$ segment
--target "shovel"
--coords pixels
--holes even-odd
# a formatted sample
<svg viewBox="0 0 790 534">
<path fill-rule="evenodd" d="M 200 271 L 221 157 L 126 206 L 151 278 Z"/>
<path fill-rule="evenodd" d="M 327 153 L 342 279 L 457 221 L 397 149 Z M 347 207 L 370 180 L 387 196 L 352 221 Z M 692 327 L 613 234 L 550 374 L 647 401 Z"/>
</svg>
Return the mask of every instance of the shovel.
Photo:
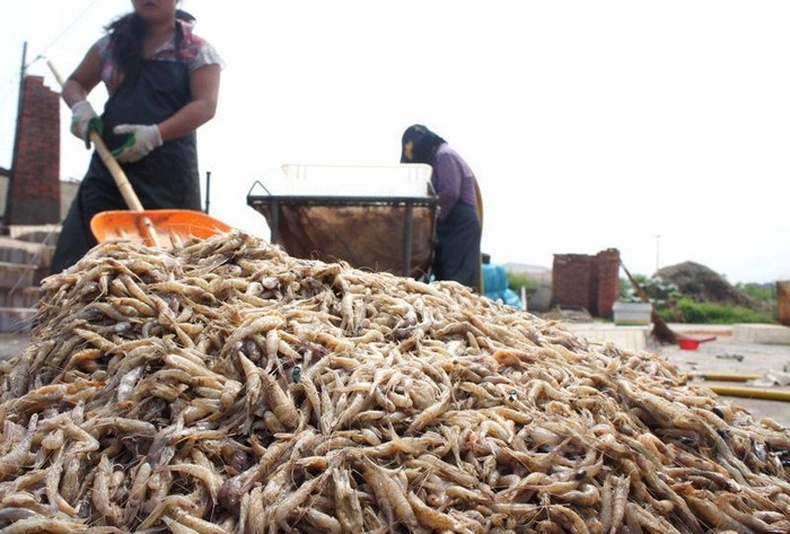
<svg viewBox="0 0 790 534">
<path fill-rule="evenodd" d="M 125 210 L 107 211 L 96 214 L 91 221 L 91 230 L 99 243 L 114 240 L 129 240 L 156 247 L 169 247 L 194 237 L 203 239 L 219 233 L 228 232 L 232 227 L 199 211 L 180 209 L 168 209 L 144 210 L 126 175 L 97 131 L 90 130 L 89 137 L 104 164 L 110 172 L 129 209 Z M 50 60 L 47 64 L 62 88 L 64 80 Z"/>
</svg>

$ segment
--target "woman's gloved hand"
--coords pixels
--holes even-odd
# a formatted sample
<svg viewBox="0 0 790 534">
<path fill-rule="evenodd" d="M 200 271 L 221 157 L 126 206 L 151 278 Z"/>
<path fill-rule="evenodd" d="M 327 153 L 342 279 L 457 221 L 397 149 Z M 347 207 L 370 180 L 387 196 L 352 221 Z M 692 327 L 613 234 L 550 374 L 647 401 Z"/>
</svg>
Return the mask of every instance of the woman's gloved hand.
<svg viewBox="0 0 790 534">
<path fill-rule="evenodd" d="M 97 131 L 101 136 L 102 132 L 102 125 L 101 120 L 89 102 L 85 100 L 76 103 L 71 107 L 72 115 L 71 125 L 70 129 L 72 134 L 85 142 L 86 148 L 90 148 L 91 144 L 89 137 L 90 131 Z"/>
<path fill-rule="evenodd" d="M 120 135 L 126 134 L 127 138 L 123 145 L 112 152 L 119 162 L 128 163 L 132 163 L 138 161 L 163 144 L 163 141 L 159 130 L 156 125 L 136 125 L 123 124 L 116 126 L 113 130 L 114 133 Z"/>
</svg>

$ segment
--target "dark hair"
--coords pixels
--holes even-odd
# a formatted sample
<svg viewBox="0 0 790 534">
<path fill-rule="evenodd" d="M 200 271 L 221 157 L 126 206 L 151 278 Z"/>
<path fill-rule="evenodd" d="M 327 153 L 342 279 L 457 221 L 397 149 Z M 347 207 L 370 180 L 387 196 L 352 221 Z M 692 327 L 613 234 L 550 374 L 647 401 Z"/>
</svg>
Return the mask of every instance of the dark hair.
<svg viewBox="0 0 790 534">
<path fill-rule="evenodd" d="M 135 78 L 139 72 L 143 58 L 142 48 L 145 31 L 145 26 L 143 20 L 133 12 L 116 19 L 105 28 L 110 34 L 110 53 L 128 79 Z"/>
<path fill-rule="evenodd" d="M 405 130 L 403 134 L 401 143 L 402 147 L 401 158 L 402 163 L 410 162 L 419 163 L 430 163 L 437 149 L 445 140 L 421 124 L 414 124 Z M 409 160 L 405 158 L 404 147 L 409 142 L 413 142 L 413 159 Z"/>
<path fill-rule="evenodd" d="M 191 25 L 195 25 L 196 19 L 192 14 L 185 11 L 181 9 L 176 9 L 176 18 L 185 22 Z"/>
<path fill-rule="evenodd" d="M 113 58 L 124 73 L 125 79 L 132 80 L 138 76 L 143 60 L 143 42 L 146 30 L 145 23 L 136 12 L 132 12 L 116 19 L 104 28 L 110 35 L 110 52 Z M 176 18 L 185 22 L 190 25 L 194 24 L 195 18 L 188 13 L 179 9 L 176 13 Z M 175 45 L 180 48 L 183 38 L 179 23 L 176 21 Z"/>
</svg>

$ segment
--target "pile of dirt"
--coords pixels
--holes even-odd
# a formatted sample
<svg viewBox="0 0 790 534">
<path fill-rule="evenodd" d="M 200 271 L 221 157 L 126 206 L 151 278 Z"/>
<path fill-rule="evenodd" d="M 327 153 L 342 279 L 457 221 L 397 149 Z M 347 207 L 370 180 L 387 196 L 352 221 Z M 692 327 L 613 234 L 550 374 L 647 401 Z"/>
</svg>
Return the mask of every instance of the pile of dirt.
<svg viewBox="0 0 790 534">
<path fill-rule="evenodd" d="M 684 296 L 698 302 L 702 302 L 757 309 L 759 305 L 756 301 L 733 286 L 722 276 L 703 265 L 689 261 L 660 269 L 655 275 L 666 283 L 674 284 Z"/>
</svg>

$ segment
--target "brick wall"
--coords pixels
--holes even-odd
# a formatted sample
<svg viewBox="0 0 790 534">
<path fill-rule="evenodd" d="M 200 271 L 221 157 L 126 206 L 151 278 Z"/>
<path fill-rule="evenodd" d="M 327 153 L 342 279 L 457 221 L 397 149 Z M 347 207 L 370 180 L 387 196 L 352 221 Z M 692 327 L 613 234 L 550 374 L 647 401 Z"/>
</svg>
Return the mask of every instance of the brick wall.
<svg viewBox="0 0 790 534">
<path fill-rule="evenodd" d="M 590 306 L 591 275 L 590 262 L 590 256 L 578 254 L 555 254 L 552 269 L 552 301 L 554 306 L 580 306 L 589 310 Z"/>
<path fill-rule="evenodd" d="M 620 287 L 619 273 L 620 267 L 620 258 L 619 251 L 615 249 L 608 249 L 598 253 L 595 257 L 594 263 L 596 267 L 596 276 L 597 290 L 594 296 L 597 300 L 596 305 L 596 311 L 595 315 L 598 317 L 612 317 L 613 311 L 613 304 L 619 299 Z"/>
<path fill-rule="evenodd" d="M 5 225 L 22 225 L 55 224 L 60 222 L 60 131 L 59 94 L 44 86 L 43 76 L 27 76 L 24 80 L 20 118 L 15 159 L 13 163 L 12 178 L 9 184 L 5 217 Z"/>
<path fill-rule="evenodd" d="M 555 254 L 552 272 L 552 306 L 566 307 L 579 306 L 584 308 L 595 317 L 611 317 L 613 305 L 619 297 L 619 274 L 620 258 L 618 249 L 608 249 L 593 256 L 580 254 Z"/>
</svg>

